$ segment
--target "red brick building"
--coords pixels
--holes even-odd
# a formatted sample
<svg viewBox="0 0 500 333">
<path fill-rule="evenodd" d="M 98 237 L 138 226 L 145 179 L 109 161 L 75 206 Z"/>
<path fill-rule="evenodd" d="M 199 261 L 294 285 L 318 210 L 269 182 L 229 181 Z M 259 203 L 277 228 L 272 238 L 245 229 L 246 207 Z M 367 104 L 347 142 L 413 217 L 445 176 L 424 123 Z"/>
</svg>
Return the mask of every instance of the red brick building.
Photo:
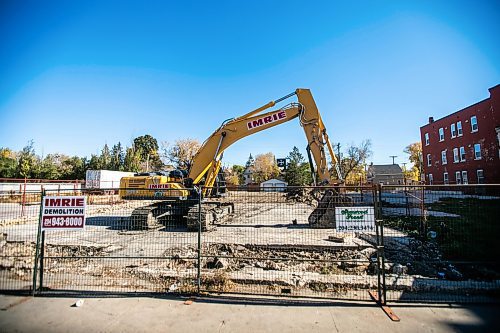
<svg viewBox="0 0 500 333">
<path fill-rule="evenodd" d="M 429 117 L 429 123 L 420 128 L 423 156 L 423 169 L 426 184 L 462 184 L 493 183 L 500 184 L 500 84 L 489 89 L 490 97 L 440 119 L 434 121 L 433 117 Z"/>
</svg>

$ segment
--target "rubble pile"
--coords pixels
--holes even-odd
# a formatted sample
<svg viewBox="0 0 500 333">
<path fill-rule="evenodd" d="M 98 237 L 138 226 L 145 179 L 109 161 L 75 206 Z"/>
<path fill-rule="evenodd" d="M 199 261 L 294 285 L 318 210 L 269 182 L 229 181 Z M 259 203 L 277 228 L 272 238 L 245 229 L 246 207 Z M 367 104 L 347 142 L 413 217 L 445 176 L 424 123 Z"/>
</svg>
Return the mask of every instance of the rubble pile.
<svg viewBox="0 0 500 333">
<path fill-rule="evenodd" d="M 8 242 L 6 233 L 0 233 L 0 271 L 4 271 L 8 272 L 10 276 L 27 282 L 31 277 L 31 273 L 33 268 L 35 252 L 35 243 L 25 242 Z"/>
</svg>

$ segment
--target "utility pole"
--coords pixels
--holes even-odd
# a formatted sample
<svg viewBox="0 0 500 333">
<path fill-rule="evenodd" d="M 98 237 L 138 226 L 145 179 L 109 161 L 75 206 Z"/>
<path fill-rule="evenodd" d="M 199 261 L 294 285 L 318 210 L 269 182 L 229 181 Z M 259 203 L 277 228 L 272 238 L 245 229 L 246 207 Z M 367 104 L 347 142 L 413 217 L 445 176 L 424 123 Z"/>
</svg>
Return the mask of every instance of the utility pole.
<svg viewBox="0 0 500 333">
<path fill-rule="evenodd" d="M 392 164 L 395 164 L 395 158 L 399 156 L 394 155 L 392 155 L 388 157 L 391 157 L 393 161 L 392 160 Z"/>
<path fill-rule="evenodd" d="M 343 175 L 344 171 L 343 173 L 342 166 L 342 158 L 340 149 L 341 147 L 340 143 L 337 144 L 338 157 L 339 169 L 342 175 Z M 340 175 L 339 176 L 340 178 Z"/>
<path fill-rule="evenodd" d="M 403 173 L 404 183 L 406 186 L 407 181 L 406 183 L 406 165 L 407 163 L 405 162 L 401 164 L 403 164 Z M 406 192 L 406 187 L 405 190 Z"/>
</svg>

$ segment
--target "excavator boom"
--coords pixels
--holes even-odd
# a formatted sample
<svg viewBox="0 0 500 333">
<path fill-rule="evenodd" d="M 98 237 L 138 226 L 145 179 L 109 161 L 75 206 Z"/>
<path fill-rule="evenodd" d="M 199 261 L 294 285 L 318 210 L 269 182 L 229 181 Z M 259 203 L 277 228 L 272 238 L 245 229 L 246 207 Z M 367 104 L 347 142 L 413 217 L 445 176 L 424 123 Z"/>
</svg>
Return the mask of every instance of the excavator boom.
<svg viewBox="0 0 500 333">
<path fill-rule="evenodd" d="M 289 121 L 298 117 L 303 128 L 308 142 L 308 149 L 314 158 L 316 166 L 315 172 L 321 184 L 331 184 L 342 179 L 338 166 L 338 162 L 331 145 L 323 122 L 311 93 L 309 89 L 298 89 L 294 92 L 278 100 L 270 102 L 263 106 L 240 117 L 227 120 L 205 141 L 193 159 L 188 177 L 193 180 L 193 184 L 199 184 L 205 176 L 205 186 L 209 187 L 213 186 L 220 167 L 220 160 L 225 150 L 235 142 L 245 137 Z M 298 103 L 291 103 L 279 109 L 265 113 L 263 111 L 294 95 L 298 96 Z M 329 154 L 336 171 L 337 177 L 333 177 L 328 164 L 327 154 Z"/>
<path fill-rule="evenodd" d="M 297 89 L 296 91 L 277 100 L 268 103 L 240 117 L 227 120 L 205 141 L 192 160 L 187 178 L 178 177 L 182 172 L 178 170 L 172 171 L 167 175 L 151 175 L 122 178 L 120 194 L 122 199 L 149 200 L 160 201 L 134 210 L 132 214 L 132 224 L 140 228 L 151 228 L 157 226 L 159 217 L 176 216 L 186 217 L 188 230 L 198 230 L 199 217 L 202 217 L 202 229 L 206 231 L 213 222 L 231 214 L 234 208 L 231 203 L 205 202 L 201 211 L 196 203 L 198 194 L 192 189 L 193 185 L 199 185 L 204 184 L 203 196 L 210 196 L 222 163 L 222 158 L 224 151 L 238 140 L 289 121 L 298 118 L 307 138 L 307 150 L 314 160 L 311 166 L 316 185 L 316 178 L 320 185 L 327 185 L 342 181 L 337 159 L 334 153 L 323 122 L 311 93 L 309 89 Z M 299 101 L 288 104 L 281 108 L 271 111 L 264 112 L 278 103 L 295 95 Z M 329 167 L 328 154 L 334 168 Z M 332 170 L 336 171 L 336 177 L 333 176 Z M 221 217 L 215 216 L 222 211 Z"/>
</svg>

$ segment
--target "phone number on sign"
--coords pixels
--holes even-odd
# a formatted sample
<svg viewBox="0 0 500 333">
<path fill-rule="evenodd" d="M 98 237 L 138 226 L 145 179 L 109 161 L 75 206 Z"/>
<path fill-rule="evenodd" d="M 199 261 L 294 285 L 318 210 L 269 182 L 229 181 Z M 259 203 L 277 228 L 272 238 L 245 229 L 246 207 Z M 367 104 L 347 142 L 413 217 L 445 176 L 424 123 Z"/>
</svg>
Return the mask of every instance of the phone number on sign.
<svg viewBox="0 0 500 333">
<path fill-rule="evenodd" d="M 43 226 L 46 227 L 83 227 L 83 217 L 45 217 L 43 221 Z"/>
</svg>

